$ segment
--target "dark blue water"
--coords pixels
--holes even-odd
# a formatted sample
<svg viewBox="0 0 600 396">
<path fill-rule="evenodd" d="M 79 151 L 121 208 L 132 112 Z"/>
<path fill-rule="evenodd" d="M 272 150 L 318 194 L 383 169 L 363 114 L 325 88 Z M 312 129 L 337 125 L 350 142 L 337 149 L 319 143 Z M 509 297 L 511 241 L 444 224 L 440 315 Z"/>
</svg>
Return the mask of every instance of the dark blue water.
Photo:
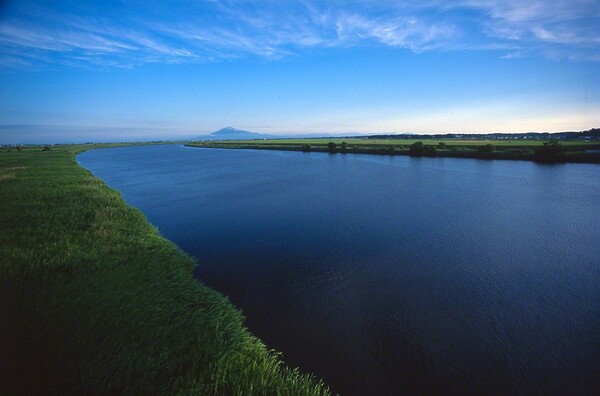
<svg viewBox="0 0 600 396">
<path fill-rule="evenodd" d="M 600 390 L 600 166 L 580 164 L 540 165 L 532 162 L 374 156 L 268 151 L 196 149 L 174 146 L 145 146 L 87 151 L 78 157 L 79 163 L 122 193 L 126 201 L 142 210 L 160 232 L 198 260 L 197 278 L 225 294 L 246 314 L 248 327 L 270 347 L 282 351 L 286 363 L 322 377 L 334 390 L 344 394 L 454 393 L 507 394 L 523 393 L 590 394 Z"/>
</svg>

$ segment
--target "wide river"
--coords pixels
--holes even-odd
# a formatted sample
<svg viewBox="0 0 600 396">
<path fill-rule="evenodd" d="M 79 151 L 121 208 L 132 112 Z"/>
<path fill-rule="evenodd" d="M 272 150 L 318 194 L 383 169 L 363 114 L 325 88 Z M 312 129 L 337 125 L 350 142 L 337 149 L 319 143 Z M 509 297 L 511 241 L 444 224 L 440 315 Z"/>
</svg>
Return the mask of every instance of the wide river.
<svg viewBox="0 0 600 396">
<path fill-rule="evenodd" d="M 140 209 L 162 234 L 198 260 L 195 276 L 207 285 L 227 295 L 246 316 L 248 328 L 271 348 L 281 351 L 287 364 L 315 374 L 341 394 L 383 395 L 448 393 L 507 394 L 592 394 L 600 390 L 600 165 L 575 164 L 541 165 L 534 162 L 390 156 L 186 148 L 180 145 L 127 147 L 87 151 L 78 156 L 79 163 L 121 193 L 128 203 Z"/>
</svg>

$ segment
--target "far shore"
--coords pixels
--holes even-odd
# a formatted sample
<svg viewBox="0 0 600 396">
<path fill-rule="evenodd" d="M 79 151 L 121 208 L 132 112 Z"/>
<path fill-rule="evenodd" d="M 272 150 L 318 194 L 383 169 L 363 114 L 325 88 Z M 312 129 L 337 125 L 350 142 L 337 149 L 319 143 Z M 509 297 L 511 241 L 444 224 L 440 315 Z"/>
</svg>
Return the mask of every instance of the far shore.
<svg viewBox="0 0 600 396">
<path fill-rule="evenodd" d="M 439 157 L 512 160 L 523 160 L 547 163 L 600 163 L 600 140 L 509 140 L 484 140 L 470 139 L 466 140 L 450 139 L 358 139 L 354 138 L 344 139 L 338 138 L 326 139 L 291 139 L 245 140 L 198 141 L 189 142 L 186 146 L 191 147 L 237 149 L 251 149 L 297 151 L 308 152 L 326 152 L 334 154 L 406 155 L 416 157 Z"/>
</svg>

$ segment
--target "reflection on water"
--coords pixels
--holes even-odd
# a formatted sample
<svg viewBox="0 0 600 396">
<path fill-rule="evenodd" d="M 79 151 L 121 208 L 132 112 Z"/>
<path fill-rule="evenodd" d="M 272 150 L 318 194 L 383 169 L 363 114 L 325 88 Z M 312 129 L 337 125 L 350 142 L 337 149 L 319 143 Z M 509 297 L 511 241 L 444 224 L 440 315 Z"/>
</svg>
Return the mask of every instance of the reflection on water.
<svg viewBox="0 0 600 396">
<path fill-rule="evenodd" d="M 122 193 L 127 202 L 141 209 L 161 233 L 198 259 L 197 278 L 227 295 L 246 314 L 248 327 L 270 347 L 282 351 L 287 364 L 315 373 L 341 394 L 456 393 L 593 393 L 600 388 L 600 165 L 540 165 L 530 162 L 396 157 L 288 152 L 202 149 L 173 146 L 145 146 L 88 151 L 78 156 L 80 163 Z"/>
</svg>

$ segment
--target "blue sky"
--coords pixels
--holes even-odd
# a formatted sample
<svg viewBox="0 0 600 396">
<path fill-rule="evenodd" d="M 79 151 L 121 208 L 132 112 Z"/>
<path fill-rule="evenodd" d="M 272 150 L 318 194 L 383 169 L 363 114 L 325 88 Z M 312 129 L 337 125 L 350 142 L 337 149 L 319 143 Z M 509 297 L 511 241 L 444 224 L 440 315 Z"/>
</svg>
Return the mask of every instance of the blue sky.
<svg viewBox="0 0 600 396">
<path fill-rule="evenodd" d="M 123 1 L 29 1 L 7 0 L 0 3 L 0 143 L 119 140 L 177 138 L 204 134 L 228 125 L 257 132 L 277 134 L 365 132 L 378 133 L 512 132 L 582 130 L 600 126 L 600 0 L 518 1 L 514 0 L 404 1 L 320 1 L 184 0 L 167 2 Z"/>
</svg>

